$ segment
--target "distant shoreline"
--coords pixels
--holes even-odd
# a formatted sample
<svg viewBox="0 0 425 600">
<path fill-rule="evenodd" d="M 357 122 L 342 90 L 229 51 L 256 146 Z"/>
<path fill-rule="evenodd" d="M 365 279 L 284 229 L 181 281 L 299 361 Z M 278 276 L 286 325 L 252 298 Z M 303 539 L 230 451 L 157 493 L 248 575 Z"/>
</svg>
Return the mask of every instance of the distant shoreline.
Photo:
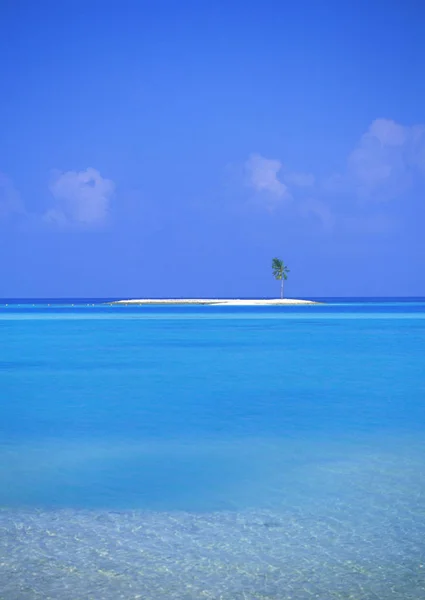
<svg viewBox="0 0 425 600">
<path fill-rule="evenodd" d="M 316 305 L 324 303 L 315 301 L 298 299 L 217 299 L 195 299 L 131 299 L 114 301 L 109 304 L 116 305 L 208 305 L 231 306 L 283 306 L 306 305 Z"/>
</svg>

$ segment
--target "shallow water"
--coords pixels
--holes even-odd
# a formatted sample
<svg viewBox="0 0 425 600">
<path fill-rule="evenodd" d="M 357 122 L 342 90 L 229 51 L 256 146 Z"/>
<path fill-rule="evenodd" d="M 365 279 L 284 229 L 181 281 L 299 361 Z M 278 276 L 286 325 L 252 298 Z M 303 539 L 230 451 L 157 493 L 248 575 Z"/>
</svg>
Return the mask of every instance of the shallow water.
<svg viewBox="0 0 425 600">
<path fill-rule="evenodd" d="M 58 599 L 251 599 L 258 598 L 425 599 L 425 303 L 418 298 L 413 302 L 334 302 L 324 306 L 288 307 L 110 307 L 92 302 L 56 305 L 6 302 L 0 306 L 0 531 L 0 596 L 1 600 Z"/>
</svg>

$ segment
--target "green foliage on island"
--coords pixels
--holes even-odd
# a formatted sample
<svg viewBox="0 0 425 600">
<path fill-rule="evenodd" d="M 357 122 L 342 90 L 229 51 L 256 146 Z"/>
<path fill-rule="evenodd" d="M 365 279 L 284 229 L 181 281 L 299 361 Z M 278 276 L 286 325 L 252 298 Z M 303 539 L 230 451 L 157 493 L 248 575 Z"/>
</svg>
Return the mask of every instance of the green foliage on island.
<svg viewBox="0 0 425 600">
<path fill-rule="evenodd" d="M 284 263 L 281 259 L 275 257 L 272 261 L 272 272 L 275 279 L 281 281 L 281 288 L 280 295 L 281 299 L 283 299 L 284 287 L 284 281 L 286 281 L 288 277 L 289 269 Z"/>
</svg>

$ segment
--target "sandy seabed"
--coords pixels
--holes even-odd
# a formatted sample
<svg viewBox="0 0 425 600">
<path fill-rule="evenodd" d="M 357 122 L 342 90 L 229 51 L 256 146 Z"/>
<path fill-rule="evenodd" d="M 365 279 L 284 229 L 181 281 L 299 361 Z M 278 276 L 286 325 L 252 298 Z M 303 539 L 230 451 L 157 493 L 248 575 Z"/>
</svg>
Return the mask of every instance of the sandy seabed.
<svg viewBox="0 0 425 600">
<path fill-rule="evenodd" d="M 421 467 L 422 462 L 376 456 L 363 461 L 344 463 L 328 474 L 333 478 L 339 473 L 348 486 L 308 502 L 286 507 L 205 512 L 179 511 L 0 508 L 0 600 L 375 600 L 423 600 L 425 596 L 425 536 L 424 473 Z"/>
<path fill-rule="evenodd" d="M 401 532 L 406 538 L 403 551 L 397 546 L 391 551 L 395 538 L 392 530 L 383 539 L 379 529 L 366 519 L 368 525 L 353 527 L 341 506 L 341 515 L 319 519 L 313 514 L 289 514 L 266 511 L 224 512 L 209 514 L 87 511 L 79 510 L 42 511 L 2 510 L 0 518 L 1 535 L 0 592 L 1 600 L 199 600 L 204 598 L 218 600 L 332 600 L 419 600 L 425 598 L 425 570 L 419 549 L 423 542 L 423 531 L 413 530 L 405 522 Z"/>
</svg>

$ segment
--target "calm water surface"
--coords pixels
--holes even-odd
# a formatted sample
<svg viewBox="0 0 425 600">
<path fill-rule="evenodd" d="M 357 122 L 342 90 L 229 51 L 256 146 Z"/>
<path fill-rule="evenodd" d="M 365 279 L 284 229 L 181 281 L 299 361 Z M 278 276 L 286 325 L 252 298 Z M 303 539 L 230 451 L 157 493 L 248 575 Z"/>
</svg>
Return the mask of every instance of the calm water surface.
<svg viewBox="0 0 425 600">
<path fill-rule="evenodd" d="M 93 302 L 53 304 L 4 302 L 0 307 L 0 528 L 0 596 L 1 600 L 112 598 L 246 599 L 263 598 L 420 599 L 425 597 L 425 301 L 333 302 L 329 305 L 300 307 L 106 307 Z"/>
</svg>

